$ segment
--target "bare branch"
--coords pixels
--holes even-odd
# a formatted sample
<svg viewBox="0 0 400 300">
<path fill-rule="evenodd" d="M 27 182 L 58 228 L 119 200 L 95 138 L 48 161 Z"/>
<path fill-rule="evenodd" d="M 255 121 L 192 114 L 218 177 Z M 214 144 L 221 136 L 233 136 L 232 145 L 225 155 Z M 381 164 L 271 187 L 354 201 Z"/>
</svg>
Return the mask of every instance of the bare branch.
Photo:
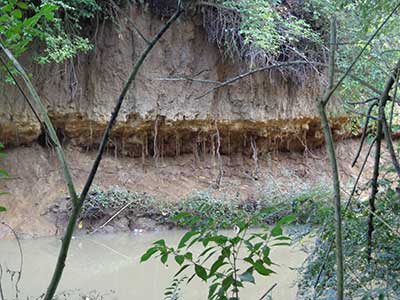
<svg viewBox="0 0 400 300">
<path fill-rule="evenodd" d="M 368 110 L 363 129 L 361 139 L 359 146 L 359 148 L 353 161 L 351 165 L 353 168 L 356 163 L 358 159 L 360 154 L 365 140 L 367 135 L 368 128 L 370 117 L 372 110 L 377 104 L 376 102 L 371 104 Z"/>
<path fill-rule="evenodd" d="M 186 81 L 202 83 L 208 84 L 212 84 L 221 85 L 222 83 L 223 82 L 212 80 L 202 79 L 198 79 L 190 77 L 173 77 L 171 78 L 148 78 L 149 80 L 160 81 Z"/>
<path fill-rule="evenodd" d="M 308 64 L 308 62 L 304 61 L 292 61 L 294 62 L 289 62 L 266 66 L 255 69 L 239 75 L 221 83 L 220 85 L 211 89 L 207 91 L 203 94 L 195 98 L 195 100 L 197 100 L 204 97 L 208 95 L 216 90 L 232 84 L 244 78 L 254 74 L 260 72 L 268 70 L 276 69 L 289 66 L 300 64 Z"/>
<path fill-rule="evenodd" d="M 372 98 L 367 99 L 363 101 L 350 102 L 346 101 L 344 103 L 348 105 L 357 105 L 366 104 L 370 102 L 379 100 L 380 99 L 376 97 L 372 97 Z"/>
<path fill-rule="evenodd" d="M 277 283 L 275 283 L 270 287 L 272 288 L 269 288 L 259 300 L 261 300 L 265 299 L 270 292 L 277 286 Z"/>
</svg>

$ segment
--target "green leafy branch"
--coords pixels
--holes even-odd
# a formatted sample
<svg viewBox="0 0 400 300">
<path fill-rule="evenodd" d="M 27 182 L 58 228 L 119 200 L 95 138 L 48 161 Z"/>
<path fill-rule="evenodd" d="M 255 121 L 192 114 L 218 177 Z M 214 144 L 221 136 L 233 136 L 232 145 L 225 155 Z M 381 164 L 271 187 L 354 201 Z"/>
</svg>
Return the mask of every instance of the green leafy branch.
<svg viewBox="0 0 400 300">
<path fill-rule="evenodd" d="M 238 299 L 240 291 L 244 288 L 246 283 L 255 283 L 255 274 L 265 277 L 275 273 L 272 269 L 273 263 L 270 258 L 271 247 L 290 245 L 290 238 L 284 235 L 282 226 L 295 221 L 295 217 L 289 216 L 281 218 L 272 229 L 261 222 L 270 209 L 266 209 L 252 216 L 242 216 L 235 219 L 231 224 L 234 229 L 234 234 L 225 234 L 218 231 L 215 218 L 209 218 L 207 222 L 200 221 L 197 217 L 184 212 L 175 216 L 173 221 L 191 225 L 194 229 L 187 231 L 182 237 L 176 247 L 168 246 L 163 239 L 156 241 L 141 257 L 142 263 L 157 255 L 160 259 L 161 263 L 166 265 L 169 260 L 173 260 L 180 267 L 174 276 L 175 280 L 186 270 L 192 269 L 192 274 L 187 281 L 188 284 L 196 277 L 209 284 L 208 298 L 217 300 Z M 201 249 L 199 254 L 192 248 Z M 254 227 L 259 227 L 259 230 L 249 230 Z"/>
</svg>

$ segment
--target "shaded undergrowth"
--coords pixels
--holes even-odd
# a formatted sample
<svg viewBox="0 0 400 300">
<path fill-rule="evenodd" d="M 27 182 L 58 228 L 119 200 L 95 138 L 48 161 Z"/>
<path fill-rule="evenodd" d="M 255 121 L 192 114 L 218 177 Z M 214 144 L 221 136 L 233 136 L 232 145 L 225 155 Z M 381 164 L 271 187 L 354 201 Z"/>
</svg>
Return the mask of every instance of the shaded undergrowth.
<svg viewBox="0 0 400 300">
<path fill-rule="evenodd" d="M 227 228 L 232 220 L 244 215 L 254 215 L 267 208 L 271 209 L 269 213 L 265 215 L 264 220 L 265 224 L 273 224 L 282 217 L 291 214 L 296 216 L 298 224 L 309 224 L 314 225 L 321 220 L 321 214 L 328 214 L 330 208 L 327 200 L 330 196 L 330 191 L 326 186 L 318 185 L 299 188 L 295 192 L 279 193 L 271 188 L 268 195 L 263 190 L 258 197 L 253 197 L 245 200 L 235 197 L 224 195 L 216 197 L 208 191 L 196 191 L 177 202 L 166 201 L 165 199 L 157 199 L 146 193 L 132 192 L 117 186 L 112 187 L 107 190 L 103 190 L 98 187 L 93 188 L 84 204 L 80 217 L 80 227 L 92 232 L 105 224 L 119 231 L 141 229 L 157 229 L 157 226 L 167 225 L 173 227 L 185 227 L 178 222 L 173 221 L 173 217 L 178 214 L 184 212 L 196 217 L 200 222 L 212 218 L 216 220 L 220 228 Z M 63 219 L 66 220 L 71 210 L 70 206 L 57 203 L 57 209 L 51 210 L 58 216 L 63 216 L 60 223 L 63 227 Z M 143 225 L 143 220 L 147 220 L 147 225 Z"/>
</svg>

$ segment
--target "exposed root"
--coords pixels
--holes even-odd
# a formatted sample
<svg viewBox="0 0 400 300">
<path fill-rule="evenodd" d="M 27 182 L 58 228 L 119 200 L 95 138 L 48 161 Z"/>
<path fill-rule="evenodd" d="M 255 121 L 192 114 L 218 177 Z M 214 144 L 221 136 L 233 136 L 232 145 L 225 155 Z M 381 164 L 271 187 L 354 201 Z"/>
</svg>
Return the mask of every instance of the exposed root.
<svg viewBox="0 0 400 300">
<path fill-rule="evenodd" d="M 156 166 L 158 166 L 158 160 L 160 155 L 159 152 L 158 134 L 160 123 L 160 116 L 157 116 L 154 125 L 154 131 L 153 148 L 154 150 L 153 157 L 155 161 Z"/>
<path fill-rule="evenodd" d="M 161 150 L 160 148 L 161 153 L 160 154 L 162 163 L 164 163 L 165 149 L 165 140 L 164 136 L 161 136 L 160 141 L 160 146 Z"/>
<path fill-rule="evenodd" d="M 198 164 L 199 166 L 200 160 L 198 149 L 198 145 L 197 140 L 198 142 L 198 135 L 195 139 L 194 143 L 192 143 L 193 152 L 195 160 L 195 164 L 197 168 Z"/>
<path fill-rule="evenodd" d="M 254 169 L 253 176 L 255 180 L 258 180 L 259 178 L 260 172 L 260 168 L 258 159 L 257 146 L 256 142 L 253 136 L 250 137 L 250 142 L 252 150 L 252 158 L 254 161 L 254 165 L 255 163 Z"/>
<path fill-rule="evenodd" d="M 202 138 L 201 144 L 202 142 L 202 160 L 205 161 L 207 152 L 207 149 L 206 138 L 204 135 Z"/>
<path fill-rule="evenodd" d="M 218 189 L 220 186 L 222 180 L 223 174 L 223 166 L 221 157 L 220 153 L 221 141 L 220 133 L 218 127 L 217 121 L 215 121 L 215 125 L 216 133 L 215 135 L 216 139 L 216 147 L 215 151 L 217 158 L 218 169 L 218 173 L 216 179 L 216 188 Z"/>
<path fill-rule="evenodd" d="M 141 153 L 142 165 L 142 169 L 145 170 L 146 151 L 148 151 L 147 148 L 147 135 L 143 135 L 142 140 Z"/>
</svg>

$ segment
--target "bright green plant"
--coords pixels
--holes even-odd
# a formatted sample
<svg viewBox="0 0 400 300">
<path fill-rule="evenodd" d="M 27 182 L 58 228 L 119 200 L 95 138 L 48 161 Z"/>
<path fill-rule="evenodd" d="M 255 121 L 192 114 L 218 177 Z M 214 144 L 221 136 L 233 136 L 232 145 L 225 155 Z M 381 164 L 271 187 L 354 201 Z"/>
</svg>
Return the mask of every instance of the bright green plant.
<svg viewBox="0 0 400 300">
<path fill-rule="evenodd" d="M 204 222 L 199 216 L 184 212 L 178 214 L 172 219 L 192 228 L 184 234 L 176 247 L 168 246 L 165 240 L 158 240 L 141 256 L 141 263 L 157 254 L 163 264 L 173 260 L 179 267 L 179 271 L 174 275 L 175 283 L 181 274 L 190 270 L 192 274 L 188 278 L 187 284 L 196 276 L 208 284 L 208 299 L 222 300 L 233 299 L 239 299 L 240 293 L 246 285 L 250 283 L 255 284 L 255 274 L 266 277 L 274 273 L 272 268 L 273 264 L 270 258 L 271 248 L 290 244 L 290 238 L 284 235 L 282 226 L 294 221 L 296 217 L 290 216 L 283 217 L 272 229 L 262 222 L 269 209 L 265 209 L 254 215 L 244 213 L 231 221 L 230 225 L 234 228 L 234 232 L 228 234 L 219 230 L 220 226 L 213 217 Z M 170 296 L 171 287 L 166 290 Z"/>
<path fill-rule="evenodd" d="M 4 46 L 10 50 L 17 58 L 27 51 L 31 42 L 38 39 L 46 45 L 37 53 L 31 53 L 39 63 L 47 63 L 54 62 L 59 63 L 72 58 L 81 53 L 86 53 L 93 47 L 88 37 L 84 36 L 84 29 L 82 25 L 91 20 L 99 14 L 103 18 L 107 18 L 106 14 L 109 12 L 107 1 L 85 0 L 75 0 L 69 1 L 53 0 L 31 1 L 7 0 L 0 0 L 0 37 Z"/>
<path fill-rule="evenodd" d="M 34 38 L 43 36 L 43 32 L 41 32 L 39 25 L 40 22 L 50 22 L 54 20 L 55 16 L 55 11 L 58 7 L 54 5 L 46 4 L 39 6 L 35 6 L 32 4 L 27 4 L 26 1 L 8 0 L 0 0 L 0 36 L 3 44 L 13 52 L 17 57 L 27 51 L 29 43 L 33 41 Z"/>
<path fill-rule="evenodd" d="M 315 42 L 320 40 L 319 36 L 304 19 L 298 18 L 289 12 L 284 13 L 280 1 L 248 0 L 233 1 L 229 0 L 224 2 L 225 6 L 236 10 L 240 12 L 241 16 L 240 32 L 245 38 L 244 40 L 246 44 L 254 44 L 264 50 L 269 54 L 274 55 L 278 53 L 281 45 L 297 43 L 301 39 L 307 39 Z"/>
</svg>

